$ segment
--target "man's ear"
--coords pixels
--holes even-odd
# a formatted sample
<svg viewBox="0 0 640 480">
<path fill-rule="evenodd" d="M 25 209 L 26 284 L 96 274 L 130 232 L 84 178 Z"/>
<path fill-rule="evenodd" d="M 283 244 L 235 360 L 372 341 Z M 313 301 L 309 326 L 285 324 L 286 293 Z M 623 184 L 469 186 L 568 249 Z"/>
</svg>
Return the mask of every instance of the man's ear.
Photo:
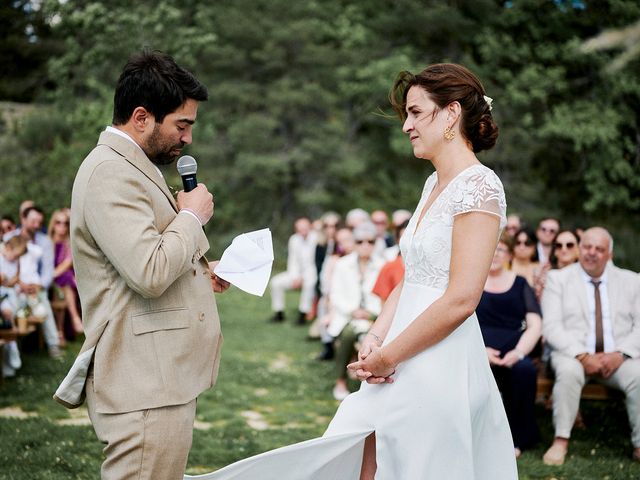
<svg viewBox="0 0 640 480">
<path fill-rule="evenodd" d="M 130 123 L 137 132 L 142 133 L 146 131 L 149 126 L 153 124 L 154 119 L 153 115 L 142 106 L 139 106 L 134 109 L 130 119 Z"/>
</svg>

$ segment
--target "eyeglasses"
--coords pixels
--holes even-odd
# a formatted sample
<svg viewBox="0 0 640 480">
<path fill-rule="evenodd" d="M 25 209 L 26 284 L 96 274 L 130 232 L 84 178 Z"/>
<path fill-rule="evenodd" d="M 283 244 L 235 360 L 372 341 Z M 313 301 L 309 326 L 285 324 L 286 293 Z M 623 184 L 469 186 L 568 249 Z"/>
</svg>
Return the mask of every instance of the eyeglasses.
<svg viewBox="0 0 640 480">
<path fill-rule="evenodd" d="M 571 242 L 563 243 L 558 242 L 554 244 L 554 247 L 557 249 L 561 249 L 565 248 L 570 249 L 574 248 L 576 245 L 576 243 L 575 242 Z"/>
<path fill-rule="evenodd" d="M 365 243 L 372 245 L 376 244 L 375 243 L 375 240 L 356 240 L 355 243 L 359 245 Z"/>
<path fill-rule="evenodd" d="M 522 246 L 520 245 L 529 246 L 533 246 L 534 242 L 532 240 L 528 239 L 524 240 L 517 240 L 516 242 L 516 246 Z"/>
</svg>

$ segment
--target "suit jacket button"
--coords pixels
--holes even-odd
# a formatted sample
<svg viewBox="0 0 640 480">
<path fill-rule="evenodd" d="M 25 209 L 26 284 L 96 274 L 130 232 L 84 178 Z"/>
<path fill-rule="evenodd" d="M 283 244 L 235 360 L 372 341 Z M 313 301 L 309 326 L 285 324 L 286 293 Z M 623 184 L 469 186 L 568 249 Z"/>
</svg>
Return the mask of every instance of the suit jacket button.
<svg viewBox="0 0 640 480">
<path fill-rule="evenodd" d="M 202 311 L 199 315 L 199 319 L 201 322 L 204 321 L 205 317 L 205 315 Z"/>
</svg>

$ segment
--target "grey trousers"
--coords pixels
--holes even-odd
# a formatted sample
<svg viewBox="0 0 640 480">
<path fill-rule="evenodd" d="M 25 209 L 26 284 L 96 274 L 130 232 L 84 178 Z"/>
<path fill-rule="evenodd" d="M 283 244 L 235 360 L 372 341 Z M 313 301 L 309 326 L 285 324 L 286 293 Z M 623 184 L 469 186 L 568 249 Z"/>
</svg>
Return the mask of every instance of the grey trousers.
<svg viewBox="0 0 640 480">
<path fill-rule="evenodd" d="M 600 377 L 587 377 L 581 363 L 573 357 L 557 352 L 552 352 L 551 361 L 556 377 L 553 389 L 553 419 L 556 437 L 570 438 L 571 432 L 578 410 L 582 389 L 587 381 L 594 380 L 607 386 L 624 392 L 626 396 L 626 406 L 632 433 L 631 439 L 634 447 L 640 447 L 640 359 L 631 359 L 624 361 L 615 373 L 607 379 Z"/>
</svg>

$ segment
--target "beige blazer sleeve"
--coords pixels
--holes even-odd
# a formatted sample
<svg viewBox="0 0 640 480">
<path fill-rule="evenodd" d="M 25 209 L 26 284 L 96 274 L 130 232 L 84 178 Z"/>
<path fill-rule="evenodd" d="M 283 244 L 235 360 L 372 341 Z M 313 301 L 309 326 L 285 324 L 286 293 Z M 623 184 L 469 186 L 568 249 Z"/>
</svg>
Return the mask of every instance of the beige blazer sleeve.
<svg viewBox="0 0 640 480">
<path fill-rule="evenodd" d="M 84 214 L 89 231 L 100 249 L 132 290 L 147 298 L 158 298 L 179 277 L 192 267 L 193 261 L 202 256 L 209 247 L 206 236 L 195 218 L 185 214 L 177 215 L 164 231 L 160 232 L 154 223 L 155 216 L 151 202 L 139 175 L 133 175 L 127 170 L 135 167 L 123 168 L 123 162 L 107 161 L 97 166 L 87 184 L 87 195 L 85 199 Z M 195 251 L 197 258 L 193 259 Z"/>
</svg>

